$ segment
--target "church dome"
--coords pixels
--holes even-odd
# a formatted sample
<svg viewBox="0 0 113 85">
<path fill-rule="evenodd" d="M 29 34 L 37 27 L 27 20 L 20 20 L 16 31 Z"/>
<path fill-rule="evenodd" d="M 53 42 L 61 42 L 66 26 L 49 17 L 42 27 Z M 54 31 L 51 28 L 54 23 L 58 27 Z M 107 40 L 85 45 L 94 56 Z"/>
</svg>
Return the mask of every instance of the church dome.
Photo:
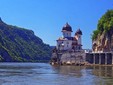
<svg viewBox="0 0 113 85">
<path fill-rule="evenodd" d="M 67 22 L 64 27 L 63 25 L 62 31 L 68 31 L 72 32 L 72 28 L 71 27 Z"/>
<path fill-rule="evenodd" d="M 79 29 L 78 29 L 75 34 L 75 35 L 79 34 L 82 35 L 82 31 Z"/>
</svg>

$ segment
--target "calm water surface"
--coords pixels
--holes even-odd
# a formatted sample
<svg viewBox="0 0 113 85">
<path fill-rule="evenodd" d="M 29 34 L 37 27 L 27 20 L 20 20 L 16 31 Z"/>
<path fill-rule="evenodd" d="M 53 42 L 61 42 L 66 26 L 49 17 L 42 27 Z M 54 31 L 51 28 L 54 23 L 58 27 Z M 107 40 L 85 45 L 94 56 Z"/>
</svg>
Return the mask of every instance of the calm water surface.
<svg viewBox="0 0 113 85">
<path fill-rule="evenodd" d="M 97 66 L 93 67 L 88 67 L 70 66 L 57 66 L 55 67 L 45 63 L 0 63 L 0 85 L 113 85 L 113 67 L 101 67 Z"/>
</svg>

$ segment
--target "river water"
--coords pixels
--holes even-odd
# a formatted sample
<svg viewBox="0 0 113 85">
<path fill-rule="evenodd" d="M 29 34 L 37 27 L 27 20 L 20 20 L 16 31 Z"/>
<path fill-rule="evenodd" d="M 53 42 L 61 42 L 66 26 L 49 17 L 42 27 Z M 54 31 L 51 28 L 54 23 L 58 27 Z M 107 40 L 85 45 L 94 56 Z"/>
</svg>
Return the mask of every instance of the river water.
<svg viewBox="0 0 113 85">
<path fill-rule="evenodd" d="M 113 85 L 113 67 L 96 66 L 90 67 L 71 66 L 52 66 L 46 63 L 0 63 L 0 85 Z"/>
</svg>

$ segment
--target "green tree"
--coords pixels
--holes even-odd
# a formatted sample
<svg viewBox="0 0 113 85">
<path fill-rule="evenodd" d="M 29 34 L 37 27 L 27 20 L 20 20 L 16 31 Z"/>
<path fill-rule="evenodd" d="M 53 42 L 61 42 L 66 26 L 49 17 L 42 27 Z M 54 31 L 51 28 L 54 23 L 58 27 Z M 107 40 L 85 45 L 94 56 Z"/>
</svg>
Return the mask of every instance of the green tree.
<svg viewBox="0 0 113 85">
<path fill-rule="evenodd" d="M 110 31 L 109 30 L 113 29 L 113 10 L 108 10 L 100 19 L 98 22 L 97 29 L 98 30 L 93 31 L 92 38 L 93 40 L 97 38 L 98 34 L 100 33 L 100 34 L 104 32 L 106 33 Z"/>
</svg>

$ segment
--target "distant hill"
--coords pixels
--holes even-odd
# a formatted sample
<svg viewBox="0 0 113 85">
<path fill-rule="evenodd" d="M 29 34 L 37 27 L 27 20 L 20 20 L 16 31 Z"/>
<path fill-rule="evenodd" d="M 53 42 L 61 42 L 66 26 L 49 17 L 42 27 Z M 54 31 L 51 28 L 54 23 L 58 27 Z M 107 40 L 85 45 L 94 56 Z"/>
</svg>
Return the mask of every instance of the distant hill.
<svg viewBox="0 0 113 85">
<path fill-rule="evenodd" d="M 53 49 L 57 46 L 51 46 L 50 45 L 51 49 Z"/>
<path fill-rule="evenodd" d="M 33 31 L 31 30 L 26 29 L 15 26 L 9 25 L 5 23 L 1 20 L 1 17 L 0 20 L 0 61 L 7 62 L 28 62 L 26 61 L 35 62 L 46 61 L 50 60 L 51 52 L 51 47 L 48 45 L 43 43 L 43 42 L 39 37 L 35 36 Z"/>
</svg>

